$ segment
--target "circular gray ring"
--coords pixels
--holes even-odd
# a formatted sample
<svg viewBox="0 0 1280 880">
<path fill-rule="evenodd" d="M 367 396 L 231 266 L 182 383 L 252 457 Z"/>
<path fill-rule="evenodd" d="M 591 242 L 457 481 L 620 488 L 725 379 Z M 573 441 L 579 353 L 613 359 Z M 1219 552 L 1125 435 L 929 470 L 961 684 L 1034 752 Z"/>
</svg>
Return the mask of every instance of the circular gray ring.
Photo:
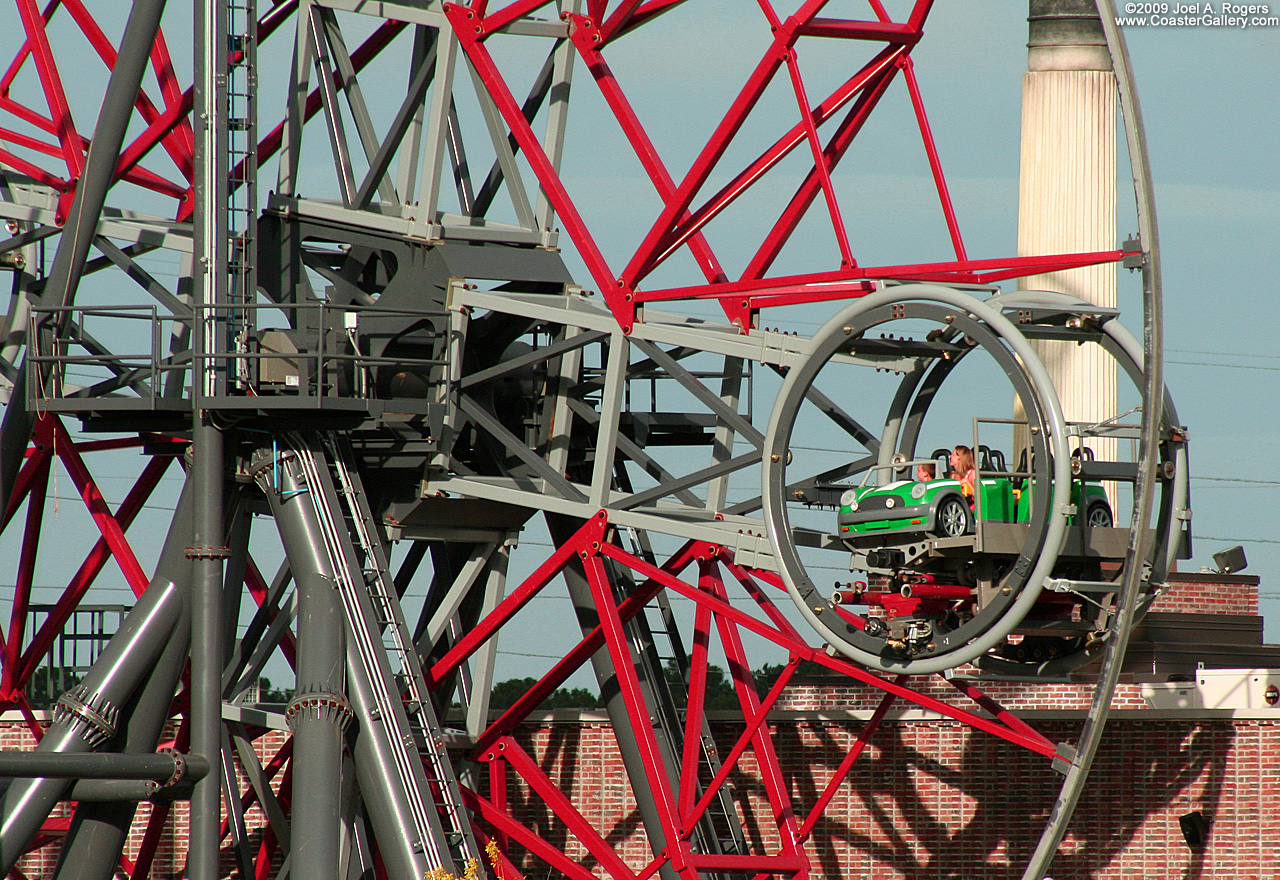
<svg viewBox="0 0 1280 880">
<path fill-rule="evenodd" d="M 798 609 L 812 628 L 845 656 L 866 666 L 888 672 L 935 673 L 978 658 L 1000 642 L 1023 619 L 1036 602 L 1060 552 L 1067 533 L 1071 479 L 1065 421 L 1055 388 L 1029 341 L 1000 312 L 970 294 L 950 288 L 926 284 L 909 284 L 882 289 L 855 301 L 835 315 L 815 334 L 799 364 L 789 371 L 771 412 L 763 451 L 762 496 L 766 530 L 785 585 Z M 1019 358 L 1042 407 L 1042 424 L 1054 469 L 1048 522 L 1042 548 L 1025 586 L 998 622 L 966 645 L 948 651 L 945 655 L 911 658 L 886 657 L 854 647 L 822 621 L 804 599 L 804 594 L 814 588 L 790 538 L 790 526 L 785 497 L 785 470 L 791 427 L 806 392 L 843 338 L 842 328 L 873 309 L 903 301 L 916 301 L 952 307 L 987 325 Z"/>
</svg>

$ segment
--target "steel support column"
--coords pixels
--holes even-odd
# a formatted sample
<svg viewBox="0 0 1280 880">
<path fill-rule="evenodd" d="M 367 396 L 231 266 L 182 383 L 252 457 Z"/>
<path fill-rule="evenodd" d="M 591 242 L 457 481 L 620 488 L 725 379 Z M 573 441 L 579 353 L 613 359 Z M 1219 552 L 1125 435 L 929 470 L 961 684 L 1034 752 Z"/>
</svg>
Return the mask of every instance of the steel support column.
<svg viewBox="0 0 1280 880">
<path fill-rule="evenodd" d="M 114 877 L 136 813 L 137 801 L 79 802 L 59 857 L 54 880 L 110 880 Z M 181 616 L 147 680 L 125 710 L 123 752 L 127 755 L 149 755 L 155 751 L 166 722 L 171 716 L 173 701 L 188 656 L 190 627 L 189 612 L 185 607 Z M 160 789 L 160 782 L 150 785 L 152 791 Z"/>
<path fill-rule="evenodd" d="M 227 0 L 206 0 L 195 5 L 194 50 L 195 59 L 194 110 L 196 135 L 193 233 L 195 308 L 192 337 L 193 461 L 192 481 L 195 490 L 192 545 L 193 571 L 191 661 L 191 752 L 210 761 L 213 772 L 197 783 L 191 799 L 189 880 L 218 880 L 221 827 L 222 730 L 221 725 L 221 678 L 224 646 L 222 605 L 224 545 L 223 479 L 225 470 L 222 437 L 204 403 L 218 392 L 219 315 L 217 307 L 228 299 L 227 36 Z"/>
<path fill-rule="evenodd" d="M 54 722 L 35 751 L 42 754 L 88 752 L 115 736 L 119 707 L 126 704 L 165 651 L 183 617 L 189 598 L 191 568 L 187 553 L 192 534 L 190 481 L 179 501 L 154 577 L 134 608 L 79 686 L 61 698 Z M 0 798 L 0 873 L 9 872 L 71 782 L 69 778 L 16 778 Z"/>
<path fill-rule="evenodd" d="M 266 455 L 255 459 L 255 471 L 269 501 L 297 588 L 297 688 L 287 710 L 294 746 L 291 803 L 305 807 L 293 810 L 291 821 L 292 872 L 303 880 L 336 876 L 340 852 L 343 732 L 351 713 L 344 698 L 345 626 L 341 599 L 314 508 L 314 488 L 307 485 L 294 455 L 269 449 Z"/>
</svg>

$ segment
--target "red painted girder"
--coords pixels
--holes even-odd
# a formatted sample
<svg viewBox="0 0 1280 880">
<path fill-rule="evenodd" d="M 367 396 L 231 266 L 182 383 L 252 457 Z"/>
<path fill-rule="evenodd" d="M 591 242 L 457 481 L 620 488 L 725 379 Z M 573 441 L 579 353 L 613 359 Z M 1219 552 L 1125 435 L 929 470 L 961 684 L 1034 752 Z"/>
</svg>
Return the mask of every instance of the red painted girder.
<svg viewBox="0 0 1280 880">
<path fill-rule="evenodd" d="M 729 557 L 725 558 L 725 565 L 762 610 L 780 631 L 796 640 L 802 640 L 801 635 L 777 607 L 773 601 L 761 591 L 755 580 L 748 571 Z"/>
<path fill-rule="evenodd" d="M 800 829 L 801 840 L 807 840 L 838 790 L 876 732 L 896 698 L 893 693 L 886 693 L 846 754 L 811 809 Z M 895 678 L 895 683 L 901 685 L 907 679 L 907 675 L 900 675 Z"/>
<path fill-rule="evenodd" d="M 629 293 L 620 290 L 600 250 L 564 186 L 552 162 L 546 154 L 488 51 L 475 31 L 477 26 L 474 13 L 468 8 L 452 3 L 444 3 L 445 12 L 458 37 L 461 46 L 507 124 L 558 215 L 565 230 L 576 244 L 580 255 L 606 303 L 625 332 L 629 332 L 634 321 L 634 310 Z"/>
<path fill-rule="evenodd" d="M 576 880 L 600 880 L 595 875 L 543 838 L 495 807 L 486 800 L 468 789 L 463 788 L 461 793 L 467 808 L 497 830 L 519 843 L 551 867 Z"/>
<path fill-rule="evenodd" d="M 456 669 L 546 586 L 576 554 L 591 551 L 602 543 L 606 521 L 603 511 L 587 522 L 543 563 L 515 590 L 511 593 L 483 620 L 468 632 L 438 661 L 423 674 L 428 689 L 433 689 Z"/>
<path fill-rule="evenodd" d="M 0 699 L 8 699 L 11 690 L 15 684 L 24 685 L 24 681 L 15 678 L 22 644 L 26 629 L 26 622 L 46 499 L 50 465 L 49 459 L 45 457 L 43 465 L 33 480 L 29 495 L 27 514 L 11 608 L 10 628 L 7 640 L 4 645 L 4 666 L 0 681 Z"/>
<path fill-rule="evenodd" d="M 708 673 L 711 618 L 710 610 L 700 606 L 696 609 L 693 632 L 692 647 L 689 658 L 689 679 L 687 685 L 687 700 L 685 708 L 685 726 L 677 798 L 678 810 L 686 829 L 691 827 L 689 817 L 695 803 L 699 775 L 698 771 L 703 733 L 704 711 Z M 700 563 L 701 569 L 710 563 Z"/>
<path fill-rule="evenodd" d="M 33 443 L 27 449 L 23 466 L 20 470 L 10 494 L 7 507 L 0 522 L 0 530 L 5 529 L 21 505 L 37 474 L 52 455 L 52 438 L 48 416 L 37 421 L 33 434 Z"/>
<path fill-rule="evenodd" d="M 942 169 L 940 160 L 914 72 L 912 59 L 908 56 L 903 58 L 899 65 L 903 71 L 905 80 L 932 174 L 956 257 L 959 262 L 968 259 L 959 228 L 951 198 Z"/>
<path fill-rule="evenodd" d="M 472 753 L 473 759 L 477 759 L 502 736 L 508 734 L 576 671 L 594 655 L 604 643 L 604 633 L 598 623 L 576 646 L 529 690 L 495 720 L 477 740 Z M 619 615 L 627 622 L 641 612 L 646 603 L 664 587 L 656 581 L 650 578 L 636 587 L 634 592 L 619 606 Z M 676 575 L 690 564 L 698 555 L 714 552 L 715 548 L 703 542 L 688 542 L 665 563 L 661 569 Z"/>
<path fill-rule="evenodd" d="M 571 15 L 569 19 L 573 25 L 571 37 L 646 173 L 664 203 L 675 196 L 676 186 L 671 176 L 600 51 L 604 38 L 603 32 L 583 16 Z M 690 249 L 700 270 L 709 283 L 719 283 L 727 280 L 727 275 L 702 234 L 691 235 Z M 735 318 L 744 332 L 749 329 L 748 319 L 741 309 L 725 308 L 726 314 L 732 322 Z M 687 213 L 680 220 L 689 219 Z"/>
<path fill-rule="evenodd" d="M 769 84 L 795 38 L 794 27 L 810 15 L 826 0 L 808 0 L 801 10 L 774 33 L 774 40 L 754 69 L 671 198 L 664 200 L 664 207 L 623 271 L 620 280 L 623 285 L 632 286 L 638 282 L 659 252 L 664 238 L 677 220 L 688 211 L 692 202 Z"/>
<path fill-rule="evenodd" d="M 841 267 L 856 265 L 848 240 L 848 236 L 831 178 L 823 147 L 803 82 L 795 51 L 789 49 L 785 56 L 785 64 L 789 74 L 802 118 L 802 126 L 811 151 L 821 190 L 825 197 L 832 226 L 841 255 Z"/>
<path fill-rule="evenodd" d="M 650 783 L 650 790 L 671 858 L 672 866 L 680 876 L 689 880 L 697 880 L 686 862 L 690 849 L 681 832 L 674 795 L 671 790 L 669 772 L 660 750 L 637 674 L 629 640 L 619 615 L 605 568 L 600 556 L 592 554 L 581 560 L 605 636 L 605 641 L 619 688 L 633 732 L 644 772 Z"/>
<path fill-rule="evenodd" d="M 674 577 L 670 576 L 643 560 L 611 544 L 604 544 L 601 549 L 602 554 L 626 565 L 639 573 L 660 581 L 667 587 L 697 603 L 706 603 L 714 613 L 776 644 L 806 660 L 810 660 L 855 680 L 900 697 L 921 707 L 997 736 L 1047 757 L 1053 757 L 1056 750 L 1048 748 L 1043 742 L 1010 729 L 1006 725 L 953 706 L 937 699 L 894 683 L 850 662 L 835 658 L 776 629 L 717 597 L 707 595 Z"/>
<path fill-rule="evenodd" d="M 57 70 L 45 29 L 45 20 L 39 13 L 33 0 L 17 0 L 18 9 L 49 109 L 54 126 L 71 179 L 79 178 L 83 172 L 84 156 L 81 139 L 77 133 L 70 112 L 62 82 Z"/>
<path fill-rule="evenodd" d="M 0 163 L 29 177 L 38 183 L 59 191 L 63 190 L 69 184 L 66 180 L 56 176 L 6 150 L 0 149 Z M 8 132 L 0 132 L 0 138 L 4 138 Z"/>
<path fill-rule="evenodd" d="M 922 35 L 921 27 L 910 23 L 874 22 L 816 17 L 797 28 L 799 35 L 806 36 L 877 41 L 906 46 L 912 46 L 919 41 Z"/>
<path fill-rule="evenodd" d="M 80 0 L 62 0 L 63 4 L 86 38 L 109 70 L 114 70 L 118 55 L 117 49 L 106 36 Z M 177 166 L 190 183 L 191 179 L 194 143 L 193 137 L 188 143 L 185 150 L 177 143 L 166 143 L 166 149 Z M 167 78 L 172 79 L 173 73 L 172 65 L 168 58 L 162 31 L 158 31 L 152 58 L 157 77 L 162 82 Z M 144 91 L 140 90 L 134 100 L 134 104 L 144 122 L 151 123 L 160 113 Z M 168 62 L 167 71 L 162 72 L 160 62 Z M 161 47 L 161 54 L 157 56 L 155 47 Z"/>
<path fill-rule="evenodd" d="M 486 15 L 487 3 L 474 3 L 472 9 L 476 16 L 479 23 L 475 27 L 479 28 L 477 35 L 483 38 L 540 8 L 549 4 L 552 0 L 516 0 L 500 10 Z"/>
<path fill-rule="evenodd" d="M 58 420 L 53 419 L 56 453 L 66 469 L 109 547 L 135 595 L 139 596 L 146 590 L 149 580 L 124 536 L 120 523 L 110 511 L 70 436 Z"/>
<path fill-rule="evenodd" d="M 70 616 L 111 556 L 106 537 L 100 537 L 72 578 L 43 624 L 22 656 L 18 680 L 25 683 L 35 671 L 36 666 L 50 648 Z M 156 457 L 149 462 L 117 510 L 117 519 L 122 529 L 128 529 L 156 486 L 172 459 L 168 457 Z"/>
<path fill-rule="evenodd" d="M 1122 250 L 988 259 L 891 266 L 858 267 L 803 276 L 732 282 L 722 284 L 638 292 L 635 296 L 636 302 L 651 302 L 760 294 L 789 296 L 788 303 L 832 299 L 834 292 L 840 291 L 852 296 L 867 292 L 864 288 L 849 284 L 841 289 L 836 286 L 842 282 L 885 279 L 926 281 L 987 283 L 991 281 L 1118 261 L 1126 255 Z"/>
<path fill-rule="evenodd" d="M 712 871 L 764 871 L 767 876 L 783 873 L 791 875 L 807 876 L 809 867 L 808 860 L 802 855 L 753 855 L 717 854 L 689 854 L 688 863 L 694 868 Z"/>
<path fill-rule="evenodd" d="M 1027 736 L 1038 739 L 1047 747 L 1057 748 L 1055 744 L 1037 731 L 1016 715 L 1005 708 L 970 682 L 966 682 L 953 678 L 949 681 L 957 690 L 964 694 L 996 718 L 1013 729 L 1018 730 Z"/>
<path fill-rule="evenodd" d="M 635 880 L 635 874 L 618 855 L 613 845 L 606 841 L 573 804 L 556 783 L 550 779 L 534 759 L 527 754 L 512 737 L 504 737 L 495 747 L 505 760 L 569 831 L 611 877 L 621 880 Z"/>
<path fill-rule="evenodd" d="M 606 44 L 612 36 L 630 23 L 636 14 L 638 9 L 642 4 L 642 0 L 623 0 L 613 12 L 601 26 L 601 34 Z"/>
<path fill-rule="evenodd" d="M 31 52 L 31 43 L 30 39 L 25 39 L 16 56 L 0 79 L 0 96 L 6 97 L 13 82 Z M 60 4 L 60 0 L 50 0 L 42 16 L 43 21 L 47 25 L 53 13 Z"/>
<path fill-rule="evenodd" d="M 803 857 L 797 820 L 784 774 L 771 737 L 767 731 L 757 730 L 751 735 L 759 775 L 767 793 L 785 854 Z M 717 616 L 716 621 L 731 676 L 734 681 L 744 713 L 760 717 L 762 722 L 786 686 L 781 675 L 764 702 L 759 699 L 739 629 L 723 616 Z M 708 582 L 709 589 L 714 596 L 726 604 L 730 604 L 727 592 L 717 572 Z M 797 656 L 789 654 L 789 665 Z"/>
<path fill-rule="evenodd" d="M 489 798 L 494 807 L 504 813 L 508 813 L 508 799 L 507 794 L 508 766 L 505 761 L 494 760 L 488 762 Z M 505 852 L 509 845 L 509 841 L 506 835 L 499 831 L 497 843 L 500 851 Z"/>
<path fill-rule="evenodd" d="M 650 0 L 650 2 L 644 3 L 633 13 L 629 20 L 615 30 L 609 33 L 607 42 L 611 42 L 629 32 L 679 5 L 683 4 L 687 0 Z"/>
<path fill-rule="evenodd" d="M 500 832 L 493 837 L 489 836 L 479 824 L 473 821 L 472 826 L 473 835 L 486 853 L 496 874 L 504 880 L 525 880 L 525 875 L 505 856 L 505 850 L 508 845 L 507 837 Z M 501 805 L 496 809 L 505 809 Z M 491 844 L 497 848 L 491 850 Z"/>
<path fill-rule="evenodd" d="M 793 233 L 816 196 L 818 185 L 817 168 L 809 171 L 743 272 L 742 279 L 753 279 L 762 277 Z M 891 63 L 863 89 L 831 136 L 823 155 L 830 168 L 834 168 L 842 159 L 874 109 L 887 90 L 899 69 L 895 63 Z M 902 57 L 900 49 L 887 48 L 876 57 L 890 61 Z"/>
<path fill-rule="evenodd" d="M 746 726 L 722 761 L 721 768 L 708 784 L 699 800 L 682 814 L 684 826 L 683 830 L 686 835 L 691 833 L 734 769 L 742 756 L 755 739 L 761 727 L 766 723 L 768 714 L 776 703 L 798 666 L 799 658 L 793 656 L 788 661 L 763 702 L 757 702 L 754 708 L 743 707 Z M 790 816 L 790 804 L 786 808 Z M 770 804 L 776 808 L 777 804 Z"/>
</svg>

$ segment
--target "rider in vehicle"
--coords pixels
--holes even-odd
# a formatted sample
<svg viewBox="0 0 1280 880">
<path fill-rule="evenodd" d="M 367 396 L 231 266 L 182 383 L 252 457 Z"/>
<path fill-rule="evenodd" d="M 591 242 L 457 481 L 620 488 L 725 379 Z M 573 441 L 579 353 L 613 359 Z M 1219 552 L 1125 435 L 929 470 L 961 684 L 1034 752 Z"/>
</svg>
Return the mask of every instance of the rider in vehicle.
<svg viewBox="0 0 1280 880">
<path fill-rule="evenodd" d="M 960 481 L 962 490 L 972 503 L 976 478 L 976 467 L 974 454 L 972 449 L 965 445 L 956 445 L 949 458 L 952 470 L 949 477 Z"/>
</svg>

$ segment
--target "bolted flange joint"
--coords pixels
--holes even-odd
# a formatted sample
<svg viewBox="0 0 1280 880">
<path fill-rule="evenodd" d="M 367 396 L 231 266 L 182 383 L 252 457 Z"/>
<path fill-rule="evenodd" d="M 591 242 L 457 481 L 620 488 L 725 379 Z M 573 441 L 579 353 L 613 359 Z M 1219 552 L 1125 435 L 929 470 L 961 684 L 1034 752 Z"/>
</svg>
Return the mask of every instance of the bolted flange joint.
<svg viewBox="0 0 1280 880">
<path fill-rule="evenodd" d="M 230 549 L 227 547 L 189 547 L 185 549 L 185 556 L 189 559 L 227 559 L 230 555 Z"/>
<path fill-rule="evenodd" d="M 79 685 L 58 699 L 54 709 L 55 722 L 78 728 L 78 734 L 94 749 L 114 738 L 117 731 L 119 711 L 113 703 L 100 694 L 91 692 L 86 685 Z"/>
<path fill-rule="evenodd" d="M 304 719 L 324 721 L 338 725 L 344 731 L 352 718 L 353 713 L 349 703 L 342 695 L 324 691 L 307 691 L 298 694 L 289 702 L 285 713 L 287 722 L 291 730 L 295 729 L 296 721 Z"/>
</svg>

